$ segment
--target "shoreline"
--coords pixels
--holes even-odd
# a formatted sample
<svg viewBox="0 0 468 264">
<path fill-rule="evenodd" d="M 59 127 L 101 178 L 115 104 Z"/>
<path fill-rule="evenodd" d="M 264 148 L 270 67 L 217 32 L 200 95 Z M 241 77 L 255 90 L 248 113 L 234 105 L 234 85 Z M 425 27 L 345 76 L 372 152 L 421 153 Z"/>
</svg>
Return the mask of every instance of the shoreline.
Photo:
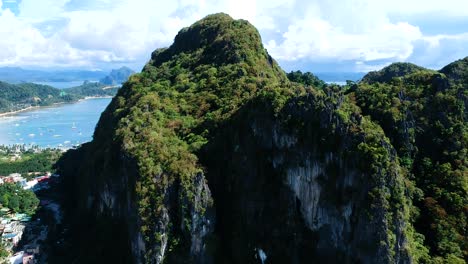
<svg viewBox="0 0 468 264">
<path fill-rule="evenodd" d="M 5 117 L 12 115 L 13 115 L 23 112 L 31 110 L 38 108 L 40 108 L 40 106 L 30 106 L 19 110 L 13 111 L 2 113 L 0 113 L 0 118 Z"/>
<path fill-rule="evenodd" d="M 48 107 L 61 105 L 66 104 L 72 104 L 81 102 L 86 100 L 95 99 L 111 99 L 114 97 L 112 96 L 88 96 L 90 97 L 85 97 L 74 102 L 67 102 L 53 103 L 52 105 L 44 106 L 31 106 L 21 109 L 14 111 L 0 113 L 0 119 L 6 117 L 18 114 L 22 112 L 30 111 L 33 110 L 41 108 L 46 108 Z"/>
</svg>

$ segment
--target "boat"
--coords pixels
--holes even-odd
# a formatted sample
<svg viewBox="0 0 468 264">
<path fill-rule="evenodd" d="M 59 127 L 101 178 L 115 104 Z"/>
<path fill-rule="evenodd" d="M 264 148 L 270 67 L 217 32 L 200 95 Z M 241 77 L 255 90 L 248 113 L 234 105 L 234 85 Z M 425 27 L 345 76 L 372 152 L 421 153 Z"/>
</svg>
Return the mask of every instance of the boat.
<svg viewBox="0 0 468 264">
<path fill-rule="evenodd" d="M 77 128 L 75 122 L 73 122 L 72 129 L 76 129 Z"/>
</svg>

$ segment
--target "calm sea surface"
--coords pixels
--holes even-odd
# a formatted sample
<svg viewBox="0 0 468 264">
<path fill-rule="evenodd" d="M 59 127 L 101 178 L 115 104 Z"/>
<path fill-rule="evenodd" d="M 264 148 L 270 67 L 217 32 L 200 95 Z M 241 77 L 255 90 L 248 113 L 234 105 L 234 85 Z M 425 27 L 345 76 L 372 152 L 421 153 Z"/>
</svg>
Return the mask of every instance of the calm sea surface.
<svg viewBox="0 0 468 264">
<path fill-rule="evenodd" d="M 23 112 L 13 115 L 4 117 L 0 117 L 0 145 L 26 144 L 27 145 L 38 145 L 42 147 L 69 147 L 86 142 L 91 141 L 94 130 L 101 114 L 111 101 L 111 98 L 100 98 L 96 99 L 90 99 L 71 104 L 65 104 L 57 105 L 52 107 L 38 108 L 31 111 Z"/>
</svg>

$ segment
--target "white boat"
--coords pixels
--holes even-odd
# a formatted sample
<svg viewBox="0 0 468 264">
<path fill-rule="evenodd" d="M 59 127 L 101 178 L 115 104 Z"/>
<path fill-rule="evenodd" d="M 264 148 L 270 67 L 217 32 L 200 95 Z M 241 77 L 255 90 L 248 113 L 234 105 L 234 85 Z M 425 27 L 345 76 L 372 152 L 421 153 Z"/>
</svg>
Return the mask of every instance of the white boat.
<svg viewBox="0 0 468 264">
<path fill-rule="evenodd" d="M 77 128 L 75 122 L 73 122 L 72 129 L 76 129 Z"/>
</svg>

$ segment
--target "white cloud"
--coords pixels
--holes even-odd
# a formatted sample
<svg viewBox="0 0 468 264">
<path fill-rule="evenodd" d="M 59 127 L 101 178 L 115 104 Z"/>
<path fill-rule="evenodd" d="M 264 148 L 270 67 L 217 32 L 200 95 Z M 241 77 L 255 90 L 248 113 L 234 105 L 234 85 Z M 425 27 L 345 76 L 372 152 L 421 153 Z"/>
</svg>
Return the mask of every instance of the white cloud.
<svg viewBox="0 0 468 264">
<path fill-rule="evenodd" d="M 322 60 L 332 59 L 337 60 L 362 60 L 366 61 L 393 58 L 397 58 L 403 60 L 407 58 L 411 55 L 413 46 L 410 44 L 415 40 L 421 38 L 422 34 L 418 28 L 405 23 L 392 24 L 387 22 L 366 30 L 352 32 L 348 31 L 343 27 L 330 24 L 328 21 L 310 16 L 301 20 L 290 26 L 287 31 L 283 35 L 283 40 L 279 45 L 273 40 L 266 45 L 268 50 L 277 58 L 285 60 L 295 60 L 303 58 Z"/>
<path fill-rule="evenodd" d="M 468 1 L 448 0 L 449 3 L 438 1 L 423 1 L 417 0 L 413 1 L 401 0 L 386 1 L 378 0 L 341 0 L 338 7 L 337 1 L 326 0 L 312 2 L 306 6 L 306 10 L 303 16 L 292 19 L 290 24 L 280 37 L 268 41 L 266 47 L 274 57 L 287 61 L 294 61 L 304 59 L 314 62 L 347 61 L 359 61 L 353 69 L 362 70 L 379 67 L 386 64 L 390 61 L 404 61 L 410 58 L 414 59 L 415 43 L 420 42 L 432 43 L 432 52 L 443 47 L 438 45 L 439 39 L 450 40 L 460 40 L 459 36 L 424 36 L 419 27 L 405 22 L 392 22 L 389 17 L 391 13 L 395 13 L 402 9 L 411 14 L 438 11 L 453 15 L 468 15 Z M 373 61 L 388 61 L 385 63 L 378 63 L 366 64 Z M 425 53 L 420 56 L 431 56 L 431 53 Z"/>
<path fill-rule="evenodd" d="M 59 38 L 55 35 L 49 38 L 44 37 L 40 31 L 31 24 L 28 20 L 24 20 L 17 17 L 8 9 L 0 12 L 0 65 L 35 65 L 58 66 L 74 66 L 76 67 L 88 65 L 91 60 L 111 61 L 116 59 L 111 52 L 105 51 L 92 51 L 75 49 L 70 46 L 70 44 Z"/>
<path fill-rule="evenodd" d="M 429 52 L 433 54 L 442 53 L 448 46 L 455 55 L 460 53 L 451 43 L 466 43 L 467 36 L 462 34 L 430 36 L 424 35 L 418 26 L 401 21 L 391 21 L 390 14 L 423 14 L 433 12 L 441 12 L 449 16 L 468 16 L 468 0 L 446 0 L 442 1 L 424 0 L 342 0 L 338 2 L 334 0 L 228 0 L 224 1 L 212 0 L 189 0 L 167 1 L 145 0 L 97 0 L 93 1 L 61 0 L 22 0 L 19 5 L 19 15 L 16 16 L 7 10 L 1 11 L 2 1 L 0 0 L 0 65 L 75 66 L 84 66 L 93 67 L 101 63 L 124 62 L 136 62 L 143 64 L 154 49 L 169 45 L 180 28 L 187 26 L 208 14 L 218 12 L 225 12 L 236 18 L 248 19 L 259 29 L 267 48 L 274 57 L 286 61 L 307 60 L 313 63 L 327 61 L 357 61 L 356 69 L 369 67 L 368 62 L 383 61 L 375 64 L 382 64 L 388 61 L 412 59 L 430 63 Z M 54 26 L 49 25 L 54 21 Z"/>
</svg>

